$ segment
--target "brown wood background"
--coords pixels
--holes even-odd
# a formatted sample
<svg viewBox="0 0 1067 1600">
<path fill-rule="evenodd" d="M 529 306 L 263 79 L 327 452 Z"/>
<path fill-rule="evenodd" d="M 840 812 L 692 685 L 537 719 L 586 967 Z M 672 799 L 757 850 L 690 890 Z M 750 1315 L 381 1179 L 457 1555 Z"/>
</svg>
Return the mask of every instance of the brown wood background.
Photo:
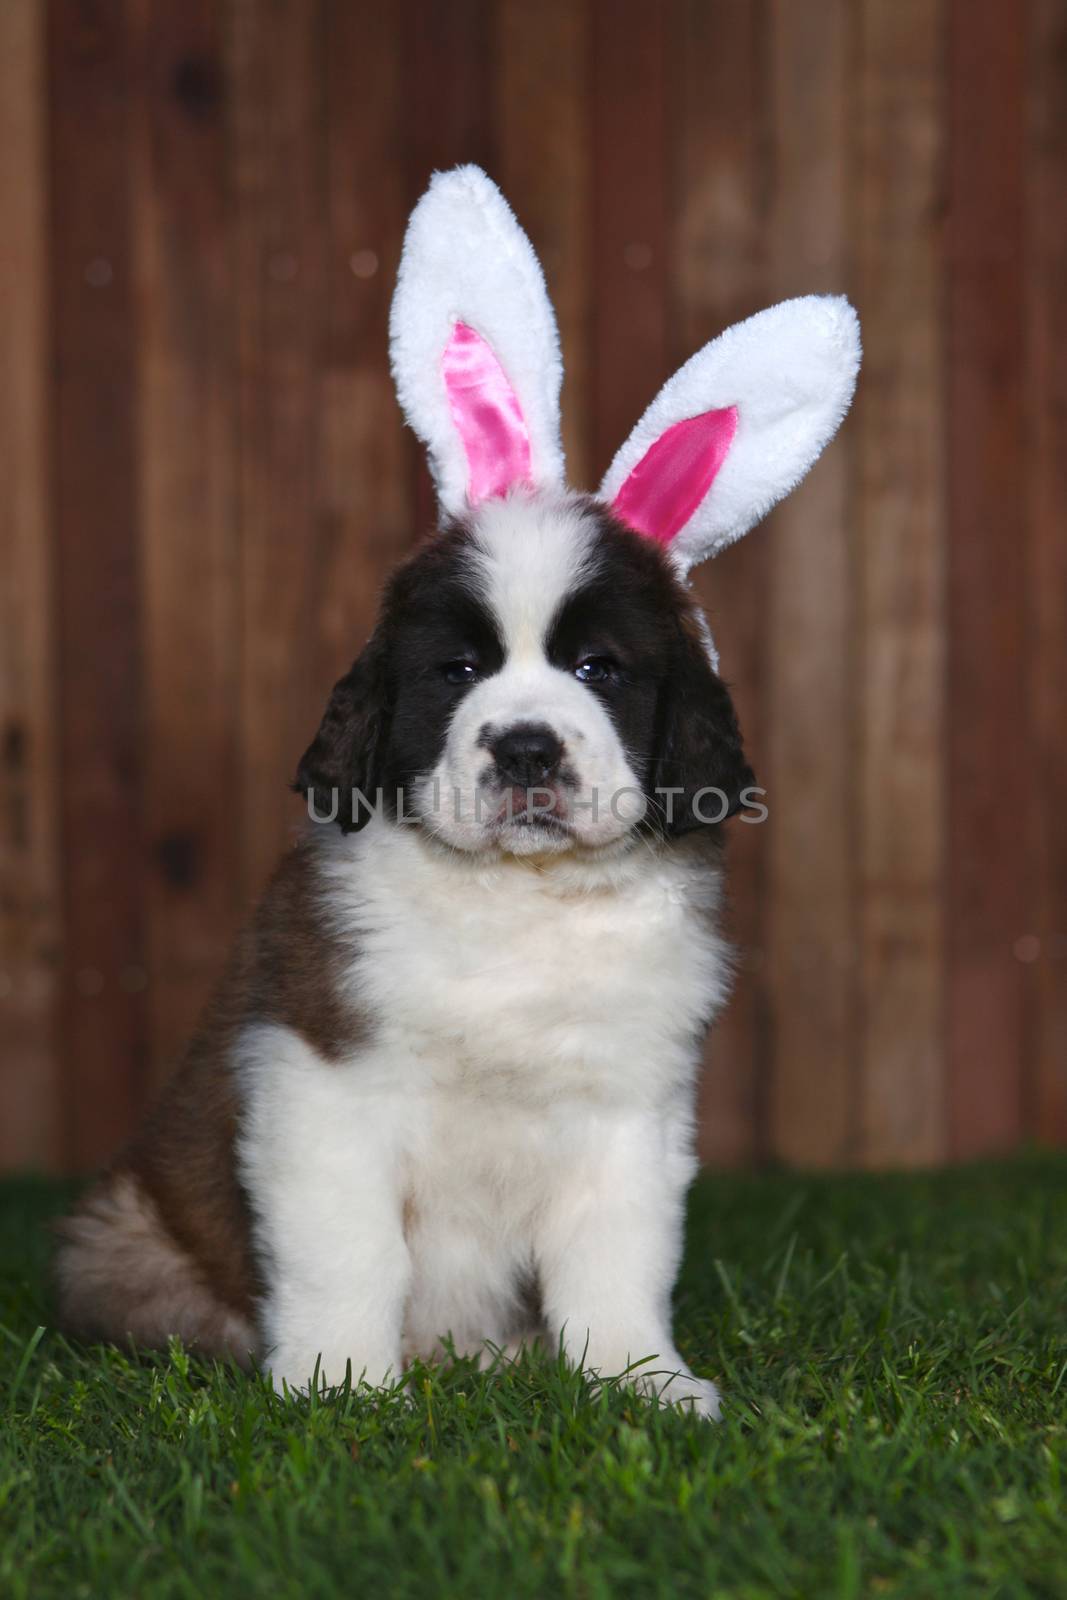
<svg viewBox="0 0 1067 1600">
<path fill-rule="evenodd" d="M 733 828 L 733 924 L 743 952 L 737 996 L 710 1049 L 703 1103 L 705 1155 L 720 1163 L 912 1164 L 1067 1136 L 1067 0 L 104 0 L 0 3 L 0 828 L 2 832 L 0 1166 L 86 1167 L 128 1129 L 192 1022 L 241 918 L 300 813 L 285 786 L 330 685 L 369 629 L 380 579 L 430 517 L 430 498 L 389 389 L 385 320 L 406 213 L 435 166 L 482 161 L 506 190 L 545 261 L 567 353 L 566 439 L 574 482 L 591 486 L 653 391 L 683 357 L 727 323 L 787 294 L 845 288 L 861 309 L 867 354 L 857 405 L 832 451 L 767 525 L 704 572 L 701 584 L 772 814 L 766 826 Z"/>
</svg>

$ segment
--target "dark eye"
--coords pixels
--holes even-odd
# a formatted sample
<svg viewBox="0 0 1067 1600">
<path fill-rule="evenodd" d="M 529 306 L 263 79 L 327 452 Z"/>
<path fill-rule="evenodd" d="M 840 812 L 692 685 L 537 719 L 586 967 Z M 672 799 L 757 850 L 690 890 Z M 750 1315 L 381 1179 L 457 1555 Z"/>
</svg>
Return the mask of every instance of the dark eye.
<svg viewBox="0 0 1067 1600">
<path fill-rule="evenodd" d="M 615 675 L 617 667 L 612 658 L 605 656 L 589 656 L 580 661 L 574 669 L 575 676 L 582 682 L 592 684 L 604 683 Z"/>
<path fill-rule="evenodd" d="M 473 683 L 479 675 L 475 663 L 465 659 L 456 659 L 445 663 L 441 667 L 442 675 L 450 685 L 461 686 Z"/>
</svg>

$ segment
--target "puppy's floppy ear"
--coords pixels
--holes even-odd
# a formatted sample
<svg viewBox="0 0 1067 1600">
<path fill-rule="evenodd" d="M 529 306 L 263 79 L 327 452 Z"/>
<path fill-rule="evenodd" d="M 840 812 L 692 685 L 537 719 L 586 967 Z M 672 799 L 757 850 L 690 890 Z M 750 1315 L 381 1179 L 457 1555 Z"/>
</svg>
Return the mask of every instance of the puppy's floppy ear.
<svg viewBox="0 0 1067 1600">
<path fill-rule="evenodd" d="M 316 736 L 300 760 L 293 788 L 303 796 L 311 798 L 316 816 L 336 820 L 344 833 L 358 830 L 370 820 L 371 809 L 359 799 L 361 793 L 373 807 L 382 779 L 384 755 L 388 732 L 388 712 L 383 641 L 375 633 L 348 673 L 334 685 Z"/>
<path fill-rule="evenodd" d="M 703 638 L 694 623 L 684 624 L 678 659 L 665 687 L 659 746 L 653 772 L 653 789 L 663 791 L 654 797 L 665 810 L 664 833 L 676 838 L 701 827 L 714 825 L 742 808 L 742 792 L 755 784 L 754 775 L 745 758 L 738 721 L 728 689 L 711 666 Z"/>
</svg>

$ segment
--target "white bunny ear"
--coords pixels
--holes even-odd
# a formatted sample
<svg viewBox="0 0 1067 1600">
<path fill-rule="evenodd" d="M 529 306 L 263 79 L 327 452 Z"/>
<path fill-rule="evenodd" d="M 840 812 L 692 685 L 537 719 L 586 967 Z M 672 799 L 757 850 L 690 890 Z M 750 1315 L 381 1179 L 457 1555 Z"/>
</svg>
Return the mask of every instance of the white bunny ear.
<svg viewBox="0 0 1067 1600">
<path fill-rule="evenodd" d="M 614 458 L 599 491 L 622 521 L 666 545 L 685 571 L 741 537 L 802 479 L 842 422 L 854 392 L 861 354 L 859 324 L 855 311 L 844 297 L 808 296 L 785 301 L 729 328 L 697 353 L 666 383 Z"/>
<path fill-rule="evenodd" d="M 537 256 L 500 192 L 479 167 L 468 165 L 435 175 L 409 220 L 390 318 L 391 360 L 399 401 L 410 426 L 426 445 L 442 511 L 450 516 L 519 482 L 540 486 L 562 486 L 564 468 L 558 416 L 562 368 L 556 324 Z"/>
</svg>

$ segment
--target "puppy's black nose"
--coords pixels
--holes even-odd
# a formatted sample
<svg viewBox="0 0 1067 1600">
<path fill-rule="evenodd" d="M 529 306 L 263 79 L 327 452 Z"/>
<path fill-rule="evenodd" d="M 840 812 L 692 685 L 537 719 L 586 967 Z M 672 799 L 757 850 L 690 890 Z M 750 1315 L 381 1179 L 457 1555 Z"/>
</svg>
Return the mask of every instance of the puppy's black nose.
<svg viewBox="0 0 1067 1600">
<path fill-rule="evenodd" d="M 545 783 L 557 773 L 563 757 L 563 746 L 551 728 L 544 724 L 525 723 L 516 725 L 489 740 L 489 750 L 495 762 L 499 775 L 505 782 L 528 788 Z"/>
</svg>

